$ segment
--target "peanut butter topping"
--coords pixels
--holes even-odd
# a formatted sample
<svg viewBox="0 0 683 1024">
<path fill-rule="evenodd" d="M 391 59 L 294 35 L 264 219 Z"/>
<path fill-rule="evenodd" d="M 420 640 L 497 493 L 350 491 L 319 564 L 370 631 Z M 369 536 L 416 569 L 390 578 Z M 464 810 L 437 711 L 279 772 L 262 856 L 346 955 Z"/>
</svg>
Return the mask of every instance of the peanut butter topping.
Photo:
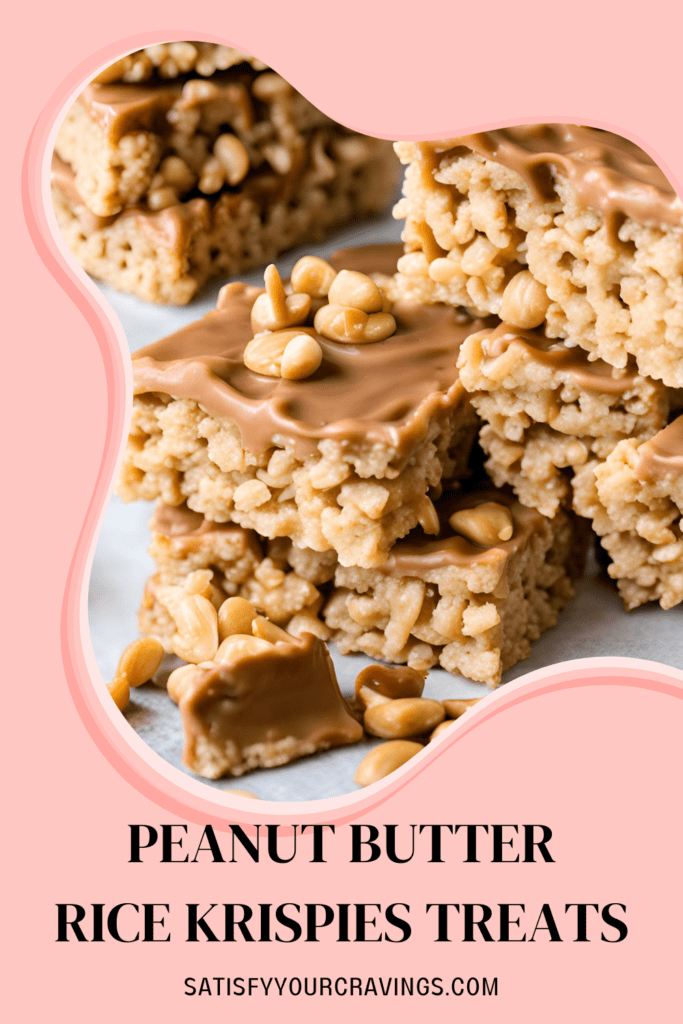
<svg viewBox="0 0 683 1024">
<path fill-rule="evenodd" d="M 137 352 L 132 359 L 135 394 L 155 392 L 197 401 L 209 414 L 236 422 L 246 449 L 259 454 L 285 439 L 293 441 L 296 456 L 302 458 L 314 451 L 320 439 L 386 444 L 395 450 L 393 463 L 401 467 L 423 440 L 431 422 L 467 400 L 456 369 L 459 347 L 466 336 L 485 327 L 485 321 L 473 320 L 447 306 L 426 306 L 400 301 L 392 307 L 398 330 L 383 341 L 360 345 L 330 341 L 309 327 L 297 329 L 314 337 L 323 354 L 319 368 L 304 381 L 267 377 L 244 366 L 243 351 L 252 338 L 251 313 L 254 300 L 263 291 L 244 285 L 229 285 L 222 291 L 218 307 L 193 324 Z"/>
<path fill-rule="evenodd" d="M 680 416 L 651 439 L 640 446 L 637 453 L 636 476 L 642 481 L 658 481 L 683 476 L 683 416 Z"/>
<path fill-rule="evenodd" d="M 613 367 L 599 359 L 590 361 L 588 352 L 577 346 L 571 348 L 564 340 L 548 339 L 541 330 L 523 330 L 501 322 L 495 329 L 490 329 L 482 341 L 481 349 L 485 357 L 495 359 L 503 355 L 512 344 L 521 344 L 531 359 L 554 370 L 567 372 L 573 376 L 578 386 L 585 390 L 617 394 L 626 392 L 633 388 L 638 374 L 633 360 L 624 376 L 614 377 Z"/>
<path fill-rule="evenodd" d="M 466 147 L 518 173 L 524 180 L 536 200 L 552 199 L 555 193 L 553 174 L 566 178 L 570 184 L 579 204 L 601 212 L 611 230 L 615 229 L 619 220 L 627 216 L 646 225 L 683 227 L 683 205 L 665 175 L 653 160 L 635 144 L 615 134 L 593 128 L 569 124 L 542 124 L 499 129 L 436 142 L 419 143 L 423 152 L 424 174 L 436 167 L 437 155 L 461 147 Z"/>
</svg>

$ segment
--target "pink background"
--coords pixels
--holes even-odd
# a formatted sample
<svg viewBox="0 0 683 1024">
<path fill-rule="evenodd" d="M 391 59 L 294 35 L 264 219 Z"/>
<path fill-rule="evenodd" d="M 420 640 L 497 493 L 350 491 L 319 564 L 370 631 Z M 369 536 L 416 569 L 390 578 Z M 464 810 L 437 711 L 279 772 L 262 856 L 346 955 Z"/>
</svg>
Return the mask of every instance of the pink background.
<svg viewBox="0 0 683 1024">
<path fill-rule="evenodd" d="M 324 805 L 217 807 L 191 782 L 184 793 L 153 757 L 129 746 L 89 678 L 99 682 L 82 624 L 89 555 L 110 487 L 125 427 L 127 384 L 119 329 L 108 321 L 98 292 L 73 265 L 54 236 L 44 202 L 45 166 L 56 122 L 72 96 L 98 68 L 128 50 L 163 39 L 204 38 L 237 44 L 273 65 L 329 114 L 360 130 L 389 137 L 451 135 L 500 123 L 567 120 L 615 128 L 653 153 L 681 192 L 683 148 L 678 111 L 681 15 L 661 9 L 581 3 L 551 15 L 548 4 L 443 6 L 375 8 L 355 1 L 334 7 L 317 4 L 200 5 L 122 2 L 100 9 L 82 2 L 16 7 L 6 39 L 6 193 L 12 197 L 3 217 L 7 294 L 4 479 L 8 482 L 5 592 L 10 620 L 5 678 L 8 817 L 6 931 L 19 962 L 11 971 L 10 1020 L 52 1019 L 58 1006 L 70 1006 L 70 1019 L 112 1021 L 153 1012 L 173 1021 L 190 1011 L 216 1021 L 235 1009 L 234 1002 L 203 997 L 200 1010 L 181 993 L 185 975 L 356 974 L 498 975 L 499 999 L 456 1001 L 463 1020 L 552 1020 L 673 1018 L 681 916 L 679 794 L 683 674 L 635 663 L 557 669 L 546 678 L 521 680 L 494 697 L 473 719 L 381 789 Z M 128 822 L 349 820 L 358 816 L 379 825 L 383 822 L 545 822 L 554 829 L 555 866 L 431 865 L 354 867 L 343 861 L 312 869 L 301 859 L 286 867 L 126 865 Z M 180 926 L 183 902 L 410 902 L 415 935 L 406 944 L 185 947 Z M 620 945 L 433 945 L 420 929 L 425 902 L 624 902 L 631 935 Z M 123 902 L 171 902 L 175 941 L 162 945 L 55 945 L 55 902 Z M 453 1017 L 452 997 L 395 1001 L 272 999 L 240 1003 L 238 1012 L 373 1017 L 386 1006 L 401 1020 L 425 1004 L 437 1019 Z"/>
</svg>

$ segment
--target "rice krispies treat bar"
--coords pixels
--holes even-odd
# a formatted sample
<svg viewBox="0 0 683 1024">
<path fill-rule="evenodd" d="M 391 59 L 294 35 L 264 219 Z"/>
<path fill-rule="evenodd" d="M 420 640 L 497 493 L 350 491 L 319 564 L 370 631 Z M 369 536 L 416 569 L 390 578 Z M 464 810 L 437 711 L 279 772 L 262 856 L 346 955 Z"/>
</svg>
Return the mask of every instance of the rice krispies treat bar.
<svg viewBox="0 0 683 1024">
<path fill-rule="evenodd" d="M 207 279 L 221 273 L 232 275 L 268 261 L 285 249 L 309 240 L 320 240 L 327 232 L 355 217 L 369 216 L 382 210 L 393 197 L 400 169 L 388 142 L 356 134 L 328 119 L 278 75 L 242 66 L 209 78 L 144 84 L 89 84 L 67 114 L 57 137 L 52 179 L 57 221 L 74 255 L 90 274 L 151 301 L 184 304 Z"/>
<path fill-rule="evenodd" d="M 581 515 L 593 518 L 593 525 L 612 561 L 608 568 L 609 575 L 615 579 L 626 607 L 630 609 L 656 599 L 664 609 L 670 608 L 683 601 L 683 415 L 646 443 L 631 438 L 620 442 L 605 461 L 590 461 L 576 475 L 574 481 L 574 507 Z"/>
<path fill-rule="evenodd" d="M 320 241 L 335 228 L 355 218 L 370 216 L 384 208 L 392 189 L 395 172 L 390 152 L 373 140 L 356 136 L 353 141 L 366 148 L 366 158 L 357 163 L 337 162 L 335 178 L 315 187 L 302 180 L 283 191 L 274 178 L 253 188 L 249 184 L 236 193 L 226 191 L 215 197 L 195 197 L 156 212 L 136 206 L 110 218 L 99 218 L 89 212 L 75 190 L 71 169 L 53 159 L 52 198 L 58 225 L 73 255 L 87 273 L 120 291 L 128 292 L 150 302 L 186 305 L 206 282 L 217 276 L 233 276 L 275 260 L 280 253 L 308 241 Z"/>
<path fill-rule="evenodd" d="M 430 495 L 438 495 L 443 482 L 465 476 L 478 422 L 456 373 L 457 348 L 468 333 L 484 326 L 449 308 L 398 303 L 392 308 L 396 333 L 378 342 L 355 344 L 333 341 L 307 326 L 300 327 L 319 347 L 321 364 L 308 379 L 288 380 L 252 371 L 244 365 L 245 349 L 252 339 L 251 311 L 262 290 L 233 283 L 221 291 L 218 308 L 188 327 L 136 353 L 133 360 L 135 398 L 130 434 L 117 487 L 124 501 L 161 499 L 168 505 L 186 504 L 217 522 L 233 521 L 266 537 L 288 537 L 300 547 L 322 552 L 335 551 L 343 565 L 380 566 L 394 541 L 419 523 L 436 532 L 438 525 Z"/>
<path fill-rule="evenodd" d="M 406 221 L 403 237 L 409 251 L 399 262 L 399 291 L 420 301 L 443 301 L 498 315 L 522 328 L 537 327 L 544 321 L 547 335 L 564 338 L 620 369 L 626 367 L 630 354 L 636 358 L 640 372 L 675 387 L 683 386 L 683 205 L 659 168 L 641 149 L 618 135 L 575 125 L 530 125 L 423 143 L 401 142 L 394 146 L 406 170 L 404 194 L 394 213 Z M 519 291 L 528 288 L 530 275 L 535 283 L 535 314 L 527 321 L 512 319 L 510 309 L 518 307 Z"/>
<path fill-rule="evenodd" d="M 481 491 L 458 497 L 451 496 L 437 503 L 442 529 L 437 540 L 418 530 L 394 546 L 389 562 L 380 570 L 344 568 L 332 554 L 301 550 L 285 539 L 265 542 L 242 530 L 244 550 L 260 543 L 264 556 L 250 576 L 237 584 L 237 592 L 293 635 L 312 633 L 325 640 L 333 639 L 342 653 L 361 651 L 372 657 L 425 670 L 435 665 L 496 687 L 503 671 L 529 655 L 531 642 L 556 623 L 559 611 L 573 595 L 571 580 L 579 574 L 586 540 L 576 521 L 561 511 L 552 521 L 522 506 L 503 491 Z M 214 604 L 218 607 L 226 595 L 234 594 L 235 568 L 220 549 L 224 527 L 205 521 L 184 509 L 161 508 L 150 523 L 154 538 L 150 550 L 160 569 L 147 583 L 139 618 L 140 632 L 158 637 L 167 650 L 173 650 L 175 624 L 159 599 L 160 589 L 168 580 L 180 584 L 190 569 L 209 569 L 213 572 Z M 490 534 L 490 525 L 502 516 L 513 532 L 505 542 Z M 479 542 L 454 533 L 448 518 L 464 510 L 470 515 L 460 526 Z M 201 561 L 194 555 L 201 546 Z"/>
<path fill-rule="evenodd" d="M 590 360 L 584 349 L 568 347 L 564 342 L 545 338 L 541 330 L 520 330 L 505 323 L 469 336 L 462 345 L 458 362 L 461 381 L 470 394 L 473 405 L 484 421 L 479 440 L 487 455 L 486 471 L 497 486 L 509 483 L 522 503 L 539 509 L 544 515 L 553 516 L 560 505 L 571 503 L 571 475 L 595 455 L 604 460 L 620 441 L 630 437 L 646 441 L 667 423 L 671 393 L 662 383 L 639 376 L 633 359 L 624 372 L 615 371 L 601 360 Z"/>
</svg>

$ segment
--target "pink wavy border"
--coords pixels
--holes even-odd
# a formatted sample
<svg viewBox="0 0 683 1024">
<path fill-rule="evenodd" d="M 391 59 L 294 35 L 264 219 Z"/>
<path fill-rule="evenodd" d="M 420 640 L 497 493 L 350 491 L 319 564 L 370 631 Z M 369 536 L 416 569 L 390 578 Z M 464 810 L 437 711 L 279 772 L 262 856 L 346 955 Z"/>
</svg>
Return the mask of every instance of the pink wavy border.
<svg viewBox="0 0 683 1024">
<path fill-rule="evenodd" d="M 383 782 L 359 792 L 332 799 L 286 804 L 261 801 L 257 806 L 234 796 L 230 805 L 220 793 L 170 767 L 147 747 L 99 694 L 92 682 L 99 674 L 88 662 L 82 639 L 84 596 L 98 527 L 108 500 L 127 425 L 131 374 L 121 328 L 113 323 L 98 289 L 77 266 L 63 243 L 50 206 L 48 161 L 61 115 L 85 82 L 120 55 L 159 40 L 197 38 L 191 30 L 169 30 L 162 33 L 131 35 L 99 50 L 79 64 L 55 90 L 31 133 L 22 168 L 22 200 L 24 215 L 33 244 L 50 273 L 80 311 L 93 332 L 103 361 L 107 391 L 106 446 L 65 584 L 60 631 L 65 672 L 75 706 L 92 740 L 120 775 L 147 798 L 182 818 L 224 829 L 237 818 L 247 824 L 276 818 L 285 824 L 305 815 L 307 821 L 345 823 L 378 807 L 439 759 L 448 748 L 508 708 L 559 690 L 598 685 L 640 687 L 683 700 L 683 673 L 652 662 L 620 658 L 587 659 L 551 666 L 510 683 L 487 698 L 440 739 Z M 574 116 L 536 115 L 520 119 L 454 128 L 431 134 L 427 138 L 447 137 L 509 125 L 551 121 L 588 123 L 617 132 L 637 143 L 661 165 L 680 193 L 678 182 L 667 165 L 644 140 L 614 125 Z M 227 43 L 223 37 L 202 34 L 209 41 Z M 362 124 L 356 130 L 385 137 Z"/>
</svg>

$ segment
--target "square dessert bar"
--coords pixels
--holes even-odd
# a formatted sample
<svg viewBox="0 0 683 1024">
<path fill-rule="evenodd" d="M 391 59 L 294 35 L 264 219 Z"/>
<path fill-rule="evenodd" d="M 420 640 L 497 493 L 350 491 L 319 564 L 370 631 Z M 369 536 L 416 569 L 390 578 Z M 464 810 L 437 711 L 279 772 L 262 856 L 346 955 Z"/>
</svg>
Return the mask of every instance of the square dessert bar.
<svg viewBox="0 0 683 1024">
<path fill-rule="evenodd" d="M 315 327 L 300 319 L 297 327 L 254 335 L 254 322 L 271 293 L 236 283 L 222 289 L 217 309 L 174 334 L 135 353 L 133 363 L 135 401 L 129 438 L 117 490 L 125 501 L 161 499 L 167 506 L 184 504 L 215 522 L 234 522 L 268 538 L 286 537 L 302 548 L 336 553 L 342 565 L 380 566 L 394 543 L 419 523 L 434 534 L 440 529 L 430 496 L 438 495 L 443 482 L 465 476 L 478 421 L 457 374 L 456 363 L 462 339 L 485 325 L 447 306 L 425 306 L 400 301 L 388 312 L 371 314 L 299 293 L 282 297 L 282 302 L 315 304 Z M 304 380 L 280 377 L 278 346 L 296 338 L 317 353 L 317 367 Z M 383 340 L 360 339 L 342 332 L 367 324 L 382 327 Z M 384 300 L 369 277 L 351 274 L 350 281 L 361 279 Z M 367 258 L 376 259 L 373 246 Z"/>
<path fill-rule="evenodd" d="M 441 530 L 436 538 L 418 529 L 396 544 L 382 569 L 363 569 L 341 566 L 333 554 L 302 550 L 287 540 L 262 541 L 251 532 L 210 522 L 183 508 L 159 508 L 153 517 L 151 553 L 159 571 L 148 581 L 139 617 L 140 632 L 158 637 L 167 650 L 173 650 L 174 622 L 163 604 L 164 586 L 170 582 L 179 585 L 195 569 L 211 570 L 214 606 L 236 593 L 294 635 L 314 634 L 324 640 L 334 640 L 342 653 L 361 651 L 375 658 L 424 670 L 436 665 L 492 686 L 500 684 L 502 671 L 529 655 L 531 642 L 556 623 L 558 614 L 573 595 L 572 579 L 580 574 L 586 536 L 572 516 L 560 511 L 552 520 L 520 505 L 505 491 L 487 490 L 444 496 L 437 504 Z M 231 549 L 225 545 L 226 531 L 236 538 Z M 245 552 L 252 560 L 260 548 L 261 558 L 247 563 Z"/>
<path fill-rule="evenodd" d="M 659 167 L 638 146 L 612 133 L 574 124 L 517 126 L 434 142 L 397 142 L 396 152 L 407 167 L 403 197 L 394 214 L 406 221 L 403 238 L 409 251 L 399 262 L 401 293 L 421 301 L 442 301 L 471 308 L 482 314 L 493 314 L 524 329 L 544 325 L 547 336 L 565 338 L 617 368 L 626 368 L 631 355 L 642 373 L 677 388 L 683 386 L 683 205 Z"/>
<path fill-rule="evenodd" d="M 541 330 L 520 330 L 504 323 L 468 336 L 461 348 L 458 362 L 460 378 L 484 423 L 479 440 L 487 455 L 486 470 L 496 485 L 510 484 L 521 501 L 551 517 L 560 505 L 571 503 L 571 475 L 593 457 L 606 458 L 620 441 L 630 438 L 645 441 L 667 425 L 671 391 L 659 382 L 641 376 L 632 358 L 625 371 L 615 371 L 603 360 L 591 360 L 583 348 L 569 347 L 565 342 L 546 338 Z"/>
<path fill-rule="evenodd" d="M 607 572 L 615 579 L 627 608 L 634 608 L 648 601 L 657 600 L 663 608 L 670 608 L 683 601 L 683 416 L 680 416 L 654 437 L 644 443 L 634 438 L 621 441 L 605 461 L 592 460 L 577 473 L 574 482 L 574 506 L 580 514 L 593 519 L 593 525 L 611 559 Z"/>
<path fill-rule="evenodd" d="M 309 240 L 319 240 L 332 229 L 356 217 L 369 216 L 385 208 L 394 196 L 400 168 L 388 142 L 356 134 L 326 117 L 278 75 L 249 60 L 230 64 L 239 54 L 219 56 L 226 68 L 201 78 L 211 64 L 198 56 L 178 78 L 163 73 L 164 59 L 144 76 L 145 54 L 125 58 L 85 88 L 65 117 L 56 141 L 52 175 L 53 197 L 58 223 L 74 255 L 88 273 L 116 287 L 153 302 L 187 303 L 206 280 L 218 274 L 229 276 L 274 259 L 280 252 Z"/>
</svg>

